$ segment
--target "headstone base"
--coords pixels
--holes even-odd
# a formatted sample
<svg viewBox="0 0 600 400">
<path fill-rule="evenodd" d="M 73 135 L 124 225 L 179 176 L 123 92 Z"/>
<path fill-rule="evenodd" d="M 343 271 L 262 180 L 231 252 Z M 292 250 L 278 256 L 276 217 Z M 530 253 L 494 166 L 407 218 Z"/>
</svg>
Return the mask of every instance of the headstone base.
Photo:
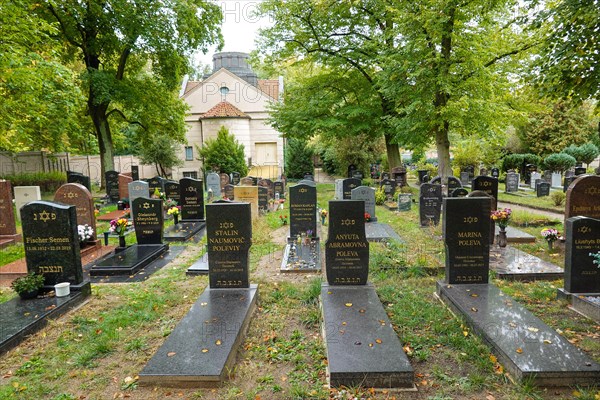
<svg viewBox="0 0 600 400">
<path fill-rule="evenodd" d="M 557 299 L 560 299 L 565 300 L 571 302 L 573 297 L 578 296 L 600 296 L 600 293 L 575 293 L 569 292 L 563 288 L 558 288 L 557 291 Z"/>
<path fill-rule="evenodd" d="M 574 346 L 513 299 L 491 284 L 461 284 L 451 285 L 437 281 L 437 295 L 452 311 L 463 316 L 469 326 L 490 346 L 500 362 L 517 381 L 529 381 L 536 386 L 559 386 L 592 385 L 600 381 L 600 365 L 578 348 Z"/>
<path fill-rule="evenodd" d="M 22 235 L 18 234 L 14 234 L 16 235 L 0 235 L 0 249 L 16 243 L 16 242 L 20 242 L 22 239 Z"/>
<path fill-rule="evenodd" d="M 71 290 L 70 295 L 63 297 L 51 297 L 29 300 L 22 300 L 17 297 L 1 304 L 0 305 L 0 354 L 1 355 L 15 347 L 30 335 L 40 330 L 47 325 L 48 320 L 57 318 L 85 302 L 91 291 L 89 282 L 86 282 L 80 291 Z"/>
<path fill-rule="evenodd" d="M 90 276 L 128 275 L 132 275 L 165 253 L 170 247 L 164 244 L 150 245 L 138 245 L 136 244 L 129 247 L 125 250 L 98 261 L 90 270 Z"/>
<path fill-rule="evenodd" d="M 494 248 L 490 253 L 490 257 L 491 261 L 490 266 L 496 273 L 498 278 L 502 279 L 526 281 L 537 280 L 555 280 L 564 278 L 564 270 L 558 266 L 510 246 L 503 248 Z"/>
<path fill-rule="evenodd" d="M 322 286 L 320 298 L 323 318 L 322 329 L 327 351 L 330 387 L 359 387 L 388 389 L 391 388 L 413 388 L 414 372 L 388 317 L 372 285 L 356 286 L 331 286 L 325 283 Z"/>
<path fill-rule="evenodd" d="M 596 296 L 572 296 L 572 309 L 600 324 L 600 295 Z"/>
<path fill-rule="evenodd" d="M 205 275 L 209 273 L 208 254 L 209 253 L 204 253 L 199 259 L 186 270 L 186 275 Z"/>
<path fill-rule="evenodd" d="M 310 273 L 318 272 L 322 271 L 319 238 L 312 239 L 309 245 L 298 244 L 296 240 L 288 237 L 288 242 L 285 248 L 282 260 L 280 271 L 285 272 Z"/>
<path fill-rule="evenodd" d="M 506 228 L 507 242 L 512 243 L 534 243 L 536 240 L 534 236 L 511 226 L 507 226 Z M 495 231 L 495 236 L 496 238 L 499 232 L 499 228 L 496 224 Z"/>
<path fill-rule="evenodd" d="M 165 229 L 164 232 L 164 240 L 169 242 L 174 241 L 186 241 L 188 240 L 205 228 L 206 224 L 205 221 L 199 221 L 195 222 L 180 222 Z"/>
<path fill-rule="evenodd" d="M 101 241 L 99 240 L 95 240 L 87 243 L 85 247 L 80 250 L 80 253 L 82 257 L 84 257 L 99 250 L 101 247 Z"/>
<path fill-rule="evenodd" d="M 238 289 L 215 289 L 207 288 L 143 369 L 139 375 L 140 385 L 171 387 L 215 387 L 221 385 L 233 369 L 237 351 L 243 340 L 253 312 L 255 308 L 258 294 L 258 285 L 251 285 L 250 288 Z"/>
<path fill-rule="evenodd" d="M 365 223 L 365 232 L 367 241 L 372 242 L 383 242 L 393 240 L 399 242 L 404 242 L 400 237 L 393 229 L 390 225 L 376 222 Z"/>
</svg>

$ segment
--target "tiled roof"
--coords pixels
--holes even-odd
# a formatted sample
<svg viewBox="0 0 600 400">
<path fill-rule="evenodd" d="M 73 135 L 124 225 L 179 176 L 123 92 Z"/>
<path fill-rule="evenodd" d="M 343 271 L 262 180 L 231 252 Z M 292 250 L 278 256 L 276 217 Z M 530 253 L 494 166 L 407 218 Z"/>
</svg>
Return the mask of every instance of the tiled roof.
<svg viewBox="0 0 600 400">
<path fill-rule="evenodd" d="M 225 101 L 222 101 L 216 105 L 209 110 L 200 117 L 202 118 L 249 118 L 249 116 L 230 103 Z"/>
<path fill-rule="evenodd" d="M 201 83 L 200 81 L 188 81 L 185 89 L 184 94 L 189 92 L 189 91 L 193 89 Z"/>
<path fill-rule="evenodd" d="M 264 93 L 276 100 L 278 100 L 279 96 L 279 81 L 276 79 L 272 80 L 258 80 L 258 88 Z"/>
</svg>

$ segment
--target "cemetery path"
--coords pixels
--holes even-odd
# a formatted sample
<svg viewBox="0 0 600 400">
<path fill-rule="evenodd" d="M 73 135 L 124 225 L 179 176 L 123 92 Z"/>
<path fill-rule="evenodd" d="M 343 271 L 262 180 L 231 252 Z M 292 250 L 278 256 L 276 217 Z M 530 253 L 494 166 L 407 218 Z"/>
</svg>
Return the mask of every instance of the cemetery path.
<svg viewBox="0 0 600 400">
<path fill-rule="evenodd" d="M 533 208 L 521 205 L 510 203 L 498 202 L 498 208 L 509 208 L 513 210 L 517 210 L 526 211 L 537 214 L 547 217 L 556 219 L 560 221 L 564 220 L 564 214 L 560 213 L 543 210 Z"/>
</svg>

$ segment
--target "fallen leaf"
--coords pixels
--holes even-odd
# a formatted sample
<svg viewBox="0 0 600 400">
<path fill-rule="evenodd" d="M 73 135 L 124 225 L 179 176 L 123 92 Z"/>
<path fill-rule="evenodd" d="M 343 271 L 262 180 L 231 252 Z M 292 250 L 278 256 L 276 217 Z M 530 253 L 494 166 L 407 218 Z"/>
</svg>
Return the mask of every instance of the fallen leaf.
<svg viewBox="0 0 600 400">
<path fill-rule="evenodd" d="M 176 355 L 176 352 L 171 352 L 167 353 L 168 358 L 169 357 L 173 357 L 172 356 Z"/>
<path fill-rule="evenodd" d="M 532 332 L 538 332 L 539 330 L 538 328 L 530 327 L 527 328 L 527 329 Z"/>
<path fill-rule="evenodd" d="M 219 339 L 217 339 L 215 343 L 217 346 L 220 346 L 222 343 L 223 342 Z"/>
<path fill-rule="evenodd" d="M 478 294 L 473 293 L 469 295 L 472 297 L 478 297 Z"/>
<path fill-rule="evenodd" d="M 353 304 L 351 303 L 346 303 L 345 306 L 348 307 L 352 307 Z"/>
<path fill-rule="evenodd" d="M 516 352 L 520 354 L 523 353 L 522 347 L 521 349 L 520 347 L 516 349 Z"/>
<path fill-rule="evenodd" d="M 544 342 L 542 343 L 547 344 L 551 344 L 552 342 L 550 340 L 546 339 L 542 341 Z"/>
<path fill-rule="evenodd" d="M 474 307 L 473 308 L 472 306 L 471 311 L 476 312 L 478 311 L 478 309 Z"/>
<path fill-rule="evenodd" d="M 381 344 L 382 342 L 382 340 L 381 339 L 377 339 L 374 341 L 378 344 Z"/>
<path fill-rule="evenodd" d="M 491 362 L 494 363 L 498 362 L 497 361 L 497 359 L 494 355 L 490 355 L 489 357 Z"/>
<path fill-rule="evenodd" d="M 200 351 L 203 353 L 208 353 L 209 350 L 206 348 L 204 348 Z"/>
<path fill-rule="evenodd" d="M 466 338 L 467 337 L 469 333 L 466 329 L 465 331 L 464 329 L 463 334 Z"/>
</svg>

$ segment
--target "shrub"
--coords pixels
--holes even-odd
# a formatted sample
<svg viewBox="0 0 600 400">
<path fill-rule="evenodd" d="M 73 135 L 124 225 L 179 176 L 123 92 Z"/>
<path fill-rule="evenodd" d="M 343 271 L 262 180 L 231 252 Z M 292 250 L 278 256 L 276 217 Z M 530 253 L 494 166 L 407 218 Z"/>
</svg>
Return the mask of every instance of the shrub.
<svg viewBox="0 0 600 400">
<path fill-rule="evenodd" d="M 244 152 L 244 146 L 237 141 L 234 135 L 229 133 L 229 131 L 226 127 L 222 126 L 217 134 L 217 138 L 207 140 L 202 148 L 197 147 L 198 152 L 203 158 L 204 169 L 209 169 L 216 167 L 220 172 L 229 174 L 233 172 L 239 172 L 242 176 L 246 176 L 248 172 L 248 168 L 246 164 Z"/>
<path fill-rule="evenodd" d="M 67 182 L 66 173 L 58 171 L 53 172 L 26 173 L 11 175 L 7 175 L 0 177 L 0 179 L 4 179 L 10 181 L 12 186 L 40 186 L 40 191 L 54 193 L 59 187 Z"/>
<path fill-rule="evenodd" d="M 305 173 L 313 173 L 313 162 L 312 158 L 313 152 L 307 147 L 306 142 L 291 137 L 288 141 L 286 148 L 285 173 L 288 178 L 297 179 L 302 179 Z"/>
<path fill-rule="evenodd" d="M 566 194 L 564 192 L 560 191 L 555 191 L 551 194 L 551 198 L 555 206 L 560 206 L 564 204 L 566 198 Z"/>
<path fill-rule="evenodd" d="M 564 153 L 559 153 L 557 154 L 552 154 L 546 157 L 543 162 L 544 168 L 550 170 L 554 172 L 563 172 L 575 166 L 576 162 L 575 158 L 568 154 Z"/>
<path fill-rule="evenodd" d="M 512 169 L 513 170 L 520 169 L 522 165 L 523 161 L 523 154 L 512 154 L 505 156 L 502 162 L 501 170 L 505 172 Z"/>
<path fill-rule="evenodd" d="M 387 198 L 383 188 L 383 186 L 376 190 L 375 195 L 375 201 L 376 205 L 383 205 L 385 202 Z"/>
<path fill-rule="evenodd" d="M 589 164 L 595 160 L 600 153 L 600 151 L 596 145 L 590 142 L 577 146 L 573 144 L 564 149 L 563 152 L 573 156 L 576 160 L 578 162 Z"/>
</svg>

